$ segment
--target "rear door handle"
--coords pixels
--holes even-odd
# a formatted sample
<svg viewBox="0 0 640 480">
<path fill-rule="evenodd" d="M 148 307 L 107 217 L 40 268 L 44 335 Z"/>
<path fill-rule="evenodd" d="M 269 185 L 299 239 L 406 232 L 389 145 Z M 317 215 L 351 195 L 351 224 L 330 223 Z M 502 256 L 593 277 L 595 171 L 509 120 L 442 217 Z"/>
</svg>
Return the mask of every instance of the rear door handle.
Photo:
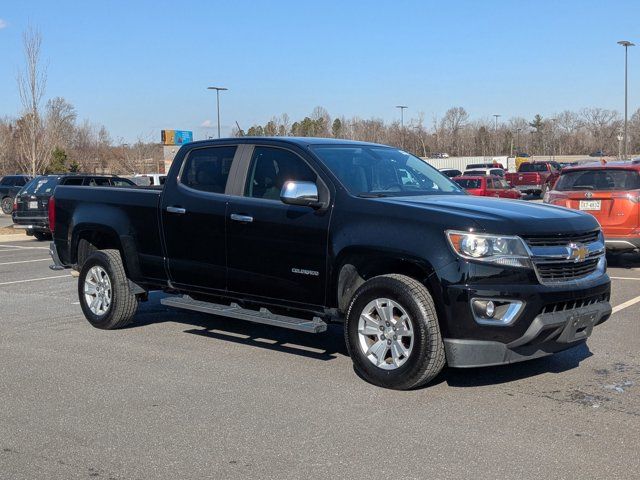
<svg viewBox="0 0 640 480">
<path fill-rule="evenodd" d="M 249 223 L 253 222 L 253 218 L 252 216 L 236 214 L 231 214 L 230 216 L 231 220 L 245 223 Z"/>
<path fill-rule="evenodd" d="M 186 209 L 184 208 L 172 206 L 168 206 L 167 208 L 166 206 L 166 211 L 170 213 L 183 214 L 187 213 L 186 212 Z"/>
</svg>

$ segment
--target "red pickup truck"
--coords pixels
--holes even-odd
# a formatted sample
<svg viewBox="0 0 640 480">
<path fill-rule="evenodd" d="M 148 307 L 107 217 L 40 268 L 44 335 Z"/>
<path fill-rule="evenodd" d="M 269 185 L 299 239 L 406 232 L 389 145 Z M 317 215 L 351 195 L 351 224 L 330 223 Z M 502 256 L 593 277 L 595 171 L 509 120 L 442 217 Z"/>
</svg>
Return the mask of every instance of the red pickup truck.
<svg viewBox="0 0 640 480">
<path fill-rule="evenodd" d="M 507 173 L 504 178 L 516 189 L 522 193 L 542 195 L 548 190 L 552 188 L 559 175 L 562 168 L 557 162 L 551 161 L 543 161 L 541 162 L 528 162 L 522 163 L 516 173 Z"/>
</svg>

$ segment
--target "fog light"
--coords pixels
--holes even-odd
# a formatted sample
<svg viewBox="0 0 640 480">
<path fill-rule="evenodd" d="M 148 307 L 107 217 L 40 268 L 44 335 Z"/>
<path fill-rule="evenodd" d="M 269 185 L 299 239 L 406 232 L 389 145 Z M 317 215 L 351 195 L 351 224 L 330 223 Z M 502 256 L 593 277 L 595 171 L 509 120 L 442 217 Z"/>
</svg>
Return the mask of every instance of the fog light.
<svg viewBox="0 0 640 480">
<path fill-rule="evenodd" d="M 507 300 L 491 299 L 473 298 L 471 301 L 471 308 L 475 321 L 480 324 L 487 325 L 505 326 L 509 325 L 515 321 L 521 312 L 524 305 L 523 301 L 515 300 Z"/>
<path fill-rule="evenodd" d="M 494 301 L 488 301 L 486 304 L 485 309 L 485 313 L 487 317 L 491 318 L 494 316 L 495 310 L 495 306 L 493 302 Z"/>
</svg>

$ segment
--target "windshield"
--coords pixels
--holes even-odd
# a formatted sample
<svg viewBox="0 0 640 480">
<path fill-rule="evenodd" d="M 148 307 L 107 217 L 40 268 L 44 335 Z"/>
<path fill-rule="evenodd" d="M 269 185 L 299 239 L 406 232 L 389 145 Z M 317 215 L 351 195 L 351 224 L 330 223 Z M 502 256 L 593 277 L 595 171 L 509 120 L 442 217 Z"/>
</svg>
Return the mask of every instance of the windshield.
<svg viewBox="0 0 640 480">
<path fill-rule="evenodd" d="M 59 182 L 59 178 L 56 176 L 39 176 L 29 182 L 23 189 L 21 194 L 36 195 L 49 195 L 53 193 L 53 191 Z"/>
<path fill-rule="evenodd" d="M 482 183 L 481 179 L 458 179 L 454 181 L 461 187 L 465 189 L 480 189 L 481 187 L 481 183 Z"/>
<path fill-rule="evenodd" d="M 640 176 L 637 171 L 633 170 L 593 169 L 595 170 L 586 170 L 570 171 L 562 174 L 559 179 L 554 189 L 560 191 L 583 190 L 601 191 L 622 190 L 631 190 L 640 189 Z"/>
<path fill-rule="evenodd" d="M 388 147 L 364 146 L 315 146 L 311 148 L 337 177 L 351 194 L 363 196 L 390 196 L 444 194 L 465 194 L 462 190 L 452 181 L 423 160 L 400 150 Z"/>
</svg>

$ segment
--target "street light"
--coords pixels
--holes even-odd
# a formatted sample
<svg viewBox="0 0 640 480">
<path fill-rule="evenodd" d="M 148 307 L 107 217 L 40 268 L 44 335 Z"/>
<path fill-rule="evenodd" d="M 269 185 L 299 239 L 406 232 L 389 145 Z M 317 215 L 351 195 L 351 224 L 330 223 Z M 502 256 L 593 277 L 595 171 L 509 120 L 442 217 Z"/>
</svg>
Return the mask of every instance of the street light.
<svg viewBox="0 0 640 480">
<path fill-rule="evenodd" d="M 407 106 L 403 105 L 396 105 L 396 108 L 399 108 L 401 113 L 401 140 L 402 144 L 401 147 L 404 148 L 404 131 L 403 118 L 403 114 L 404 110 L 408 108 Z"/>
<path fill-rule="evenodd" d="M 498 118 L 502 115 L 498 114 L 493 114 L 493 115 L 495 119 L 495 143 L 494 147 L 497 155 L 499 154 L 498 147 Z"/>
<path fill-rule="evenodd" d="M 223 87 L 208 86 L 207 89 L 212 90 L 216 90 L 217 102 L 217 122 L 218 138 L 220 138 L 220 111 L 219 96 L 219 92 L 228 90 L 227 88 Z"/>
<path fill-rule="evenodd" d="M 627 70 L 627 55 L 628 47 L 636 45 L 629 41 L 618 41 L 617 43 L 625 48 L 625 115 L 624 122 L 623 141 L 623 145 L 624 159 L 627 159 L 627 127 L 628 105 L 628 93 Z"/>
<path fill-rule="evenodd" d="M 408 107 L 404 105 L 397 105 L 396 108 L 399 108 L 401 113 L 401 128 L 403 128 L 403 115 L 404 109 L 407 109 Z"/>
</svg>

